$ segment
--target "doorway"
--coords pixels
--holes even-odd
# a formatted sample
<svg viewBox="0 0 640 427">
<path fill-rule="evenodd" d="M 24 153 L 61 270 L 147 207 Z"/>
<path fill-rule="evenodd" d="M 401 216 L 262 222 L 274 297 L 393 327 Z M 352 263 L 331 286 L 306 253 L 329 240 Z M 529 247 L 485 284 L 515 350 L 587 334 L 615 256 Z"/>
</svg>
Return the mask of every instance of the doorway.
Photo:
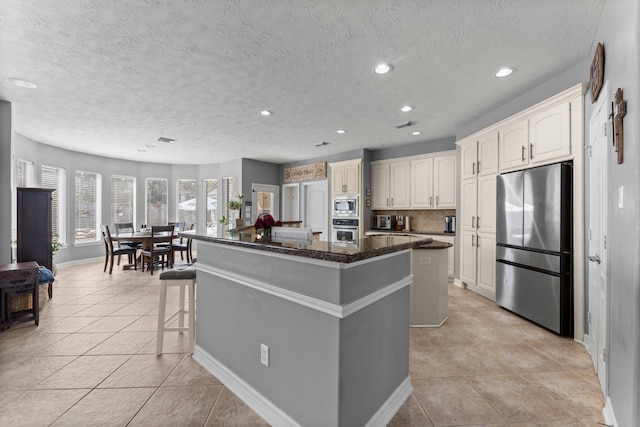
<svg viewBox="0 0 640 427">
<path fill-rule="evenodd" d="M 302 183 L 302 199 L 301 204 L 302 210 L 301 217 L 303 222 L 302 226 L 306 228 L 311 228 L 315 232 L 322 232 L 320 239 L 329 241 L 329 234 L 328 225 L 329 219 L 328 215 L 329 209 L 329 201 L 328 197 L 329 193 L 328 180 L 323 181 L 315 181 Z"/>
<path fill-rule="evenodd" d="M 608 275 L 607 232 L 608 180 L 609 146 L 608 141 L 612 134 L 608 116 L 609 99 L 608 82 L 606 82 L 601 91 L 599 99 L 591 116 L 589 127 L 589 145 L 587 149 L 587 155 L 589 167 L 589 198 L 588 265 L 589 283 L 588 288 L 589 296 L 588 319 L 589 327 L 588 344 L 591 357 L 604 395 L 608 395 L 607 388 L 606 349 L 608 337 Z"/>
<path fill-rule="evenodd" d="M 259 214 L 269 214 L 276 220 L 280 220 L 279 207 L 279 191 L 280 189 L 278 185 L 258 184 L 252 183 L 252 211 L 250 215 L 246 215 L 247 218 L 251 217 L 251 222 L 254 223 Z"/>
</svg>

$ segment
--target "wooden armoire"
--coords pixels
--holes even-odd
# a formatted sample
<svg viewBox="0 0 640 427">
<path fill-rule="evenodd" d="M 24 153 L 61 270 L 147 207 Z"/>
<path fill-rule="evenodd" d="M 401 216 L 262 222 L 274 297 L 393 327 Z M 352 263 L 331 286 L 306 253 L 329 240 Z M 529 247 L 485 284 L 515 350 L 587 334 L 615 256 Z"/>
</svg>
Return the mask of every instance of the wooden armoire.
<svg viewBox="0 0 640 427">
<path fill-rule="evenodd" d="M 17 262 L 34 261 L 50 270 L 52 269 L 52 194 L 55 189 L 18 187 L 17 192 Z"/>
</svg>

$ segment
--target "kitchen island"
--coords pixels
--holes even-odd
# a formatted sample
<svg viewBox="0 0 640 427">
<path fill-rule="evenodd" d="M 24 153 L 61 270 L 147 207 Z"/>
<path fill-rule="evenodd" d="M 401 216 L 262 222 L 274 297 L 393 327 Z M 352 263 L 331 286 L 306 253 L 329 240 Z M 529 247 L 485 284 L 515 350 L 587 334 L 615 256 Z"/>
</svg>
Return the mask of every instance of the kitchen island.
<svg viewBox="0 0 640 427">
<path fill-rule="evenodd" d="M 421 237 L 403 236 L 373 236 L 362 239 L 356 244 L 341 244 L 319 241 L 300 243 L 279 243 L 263 239 L 254 234 L 238 233 L 221 238 L 184 232 L 184 236 L 198 240 L 196 345 L 194 358 L 272 425 L 319 425 L 328 426 L 385 425 L 411 394 L 409 371 L 409 302 L 411 249 L 431 242 Z"/>
</svg>

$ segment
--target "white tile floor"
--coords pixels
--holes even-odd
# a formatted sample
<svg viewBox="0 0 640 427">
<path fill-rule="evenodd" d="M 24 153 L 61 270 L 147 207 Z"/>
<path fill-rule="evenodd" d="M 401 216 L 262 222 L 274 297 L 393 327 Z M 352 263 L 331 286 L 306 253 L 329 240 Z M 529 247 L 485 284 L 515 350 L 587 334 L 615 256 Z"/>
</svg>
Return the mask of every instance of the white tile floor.
<svg viewBox="0 0 640 427">
<path fill-rule="evenodd" d="M 163 426 L 255 426 L 266 425 L 254 412 L 187 355 L 187 334 L 166 333 L 163 356 L 155 356 L 159 282 L 158 275 L 114 268 L 112 276 L 102 272 L 102 261 L 61 268 L 54 284 L 54 298 L 43 308 L 39 327 L 31 323 L 14 326 L 0 333 L 0 426 L 122 426 L 126 425 Z M 415 329 L 411 330 L 410 367 L 414 392 L 389 425 L 396 426 L 490 425 L 495 426 L 595 426 L 602 422 L 603 399 L 588 355 L 580 344 L 557 336 L 499 308 L 492 302 L 463 289 L 449 287 L 449 320 L 439 329 Z M 170 296 L 171 303 L 177 307 L 177 291 Z"/>
</svg>

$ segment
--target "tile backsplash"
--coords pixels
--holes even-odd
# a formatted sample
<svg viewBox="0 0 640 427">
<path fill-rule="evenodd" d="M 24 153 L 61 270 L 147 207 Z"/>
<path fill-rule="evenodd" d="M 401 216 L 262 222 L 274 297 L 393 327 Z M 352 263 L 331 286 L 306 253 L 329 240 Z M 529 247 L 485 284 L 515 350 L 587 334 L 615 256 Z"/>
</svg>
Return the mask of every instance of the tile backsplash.
<svg viewBox="0 0 640 427">
<path fill-rule="evenodd" d="M 451 209 L 449 210 L 399 210 L 394 212 L 392 211 L 375 211 L 374 214 L 393 214 L 407 216 L 410 218 L 410 223 L 411 231 L 428 232 L 442 232 L 445 228 L 445 216 L 456 215 L 456 209 Z"/>
</svg>

